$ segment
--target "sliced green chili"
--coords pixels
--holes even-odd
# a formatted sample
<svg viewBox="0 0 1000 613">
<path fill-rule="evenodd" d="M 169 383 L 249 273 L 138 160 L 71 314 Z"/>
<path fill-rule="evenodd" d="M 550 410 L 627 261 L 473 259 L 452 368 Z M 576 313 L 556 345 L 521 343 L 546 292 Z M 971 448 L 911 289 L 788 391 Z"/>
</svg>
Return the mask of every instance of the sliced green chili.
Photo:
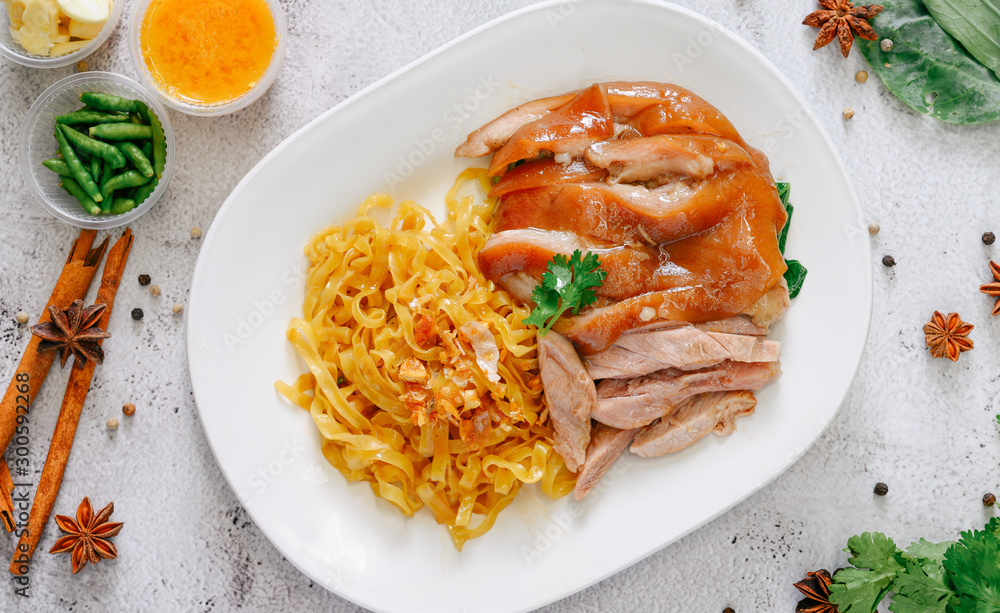
<svg viewBox="0 0 1000 613">
<path fill-rule="evenodd" d="M 106 111 L 133 112 L 137 110 L 133 100 L 110 94 L 94 92 L 85 92 L 80 95 L 80 100 L 91 108 Z"/>
<path fill-rule="evenodd" d="M 129 121 L 129 115 L 117 113 L 108 113 L 97 111 L 83 109 L 67 114 L 56 116 L 56 122 L 63 124 L 88 124 L 111 123 L 119 123 Z"/>
<path fill-rule="evenodd" d="M 66 191 L 76 198 L 87 212 L 93 215 L 98 215 L 101 211 L 100 206 L 94 201 L 77 181 L 70 177 L 65 177 L 60 181 L 60 186 Z"/>
<path fill-rule="evenodd" d="M 131 161 L 140 172 L 147 177 L 151 177 L 155 174 L 153 167 L 146 155 L 143 154 L 142 150 L 133 143 L 129 141 L 122 141 L 116 144 L 117 148 L 122 152 L 127 159 Z"/>
<path fill-rule="evenodd" d="M 60 158 L 52 158 L 43 161 L 42 163 L 45 167 L 58 174 L 65 177 L 72 177 L 72 174 L 65 162 Z"/>
<path fill-rule="evenodd" d="M 120 168 L 126 166 L 126 159 L 122 154 L 115 146 L 96 140 L 85 135 L 68 126 L 62 125 L 60 128 L 68 141 L 78 150 L 86 152 L 92 156 L 96 156 L 107 161 L 114 168 Z M 100 124 L 110 126 L 123 126 L 128 127 L 128 124 Z M 93 169 L 93 159 L 91 163 Z"/>
<path fill-rule="evenodd" d="M 140 125 L 129 123 L 112 123 L 110 124 L 101 124 L 94 126 L 89 129 L 89 135 L 93 138 L 100 138 L 108 140 L 136 140 L 149 139 L 153 138 L 154 129 L 150 126 Z M 154 143 L 154 155 L 155 153 L 155 141 Z"/>
<path fill-rule="evenodd" d="M 99 202 L 104 199 L 97 184 L 82 163 L 75 150 L 70 145 L 63 132 L 64 126 L 57 124 L 55 130 L 55 137 L 59 144 L 60 153 L 76 181 L 94 201 Z"/>
</svg>

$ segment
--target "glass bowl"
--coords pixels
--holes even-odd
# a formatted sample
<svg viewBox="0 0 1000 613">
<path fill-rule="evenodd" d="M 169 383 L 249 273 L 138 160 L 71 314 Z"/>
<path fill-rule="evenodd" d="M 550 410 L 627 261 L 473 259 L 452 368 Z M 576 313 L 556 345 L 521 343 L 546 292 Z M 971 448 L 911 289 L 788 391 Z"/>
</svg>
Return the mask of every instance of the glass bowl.
<svg viewBox="0 0 1000 613">
<path fill-rule="evenodd" d="M 128 25 L 129 52 L 135 71 L 143 85 L 156 94 L 160 101 L 171 108 L 186 114 L 198 116 L 219 116 L 235 112 L 248 106 L 262 96 L 274 82 L 281 68 L 284 59 L 287 34 L 287 25 L 278 0 L 264 0 L 271 12 L 278 41 L 267 69 L 256 85 L 240 97 L 224 103 L 214 104 L 198 104 L 179 99 L 164 91 L 151 74 L 145 63 L 140 44 L 140 34 L 142 21 L 150 5 L 157 0 L 138 0 L 133 6 Z"/>
<path fill-rule="evenodd" d="M 10 23 L 8 13 L 5 6 L 0 5 L 0 55 L 16 63 L 35 68 L 56 68 L 75 63 L 89 56 L 105 43 L 115 29 L 123 11 L 125 0 L 114 0 L 109 17 L 99 34 L 86 45 L 77 51 L 54 57 L 43 56 L 32 54 L 23 49 L 12 37 L 9 30 Z"/>
<path fill-rule="evenodd" d="M 130 223 L 152 208 L 166 190 L 173 172 L 176 149 L 174 133 L 165 107 L 159 103 L 153 95 L 138 83 L 124 76 L 107 72 L 83 72 L 61 79 L 44 91 L 29 109 L 21 128 L 19 143 L 20 167 L 30 190 L 42 207 L 61 220 L 78 227 L 95 229 L 112 228 Z M 42 161 L 57 155 L 58 145 L 53 135 L 56 116 L 76 110 L 81 106 L 79 94 L 90 91 L 113 94 L 145 102 L 158 117 L 163 127 L 167 150 L 164 170 L 156 188 L 144 202 L 128 212 L 117 215 L 90 215 L 76 199 L 61 188 L 59 176 L 42 165 Z"/>
</svg>

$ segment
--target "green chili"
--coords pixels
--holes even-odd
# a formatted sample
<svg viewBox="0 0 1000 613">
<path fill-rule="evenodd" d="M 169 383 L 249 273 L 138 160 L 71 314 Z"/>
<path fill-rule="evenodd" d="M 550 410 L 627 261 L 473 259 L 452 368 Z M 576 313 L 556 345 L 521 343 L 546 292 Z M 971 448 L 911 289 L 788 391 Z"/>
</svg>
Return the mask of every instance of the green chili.
<svg viewBox="0 0 1000 613">
<path fill-rule="evenodd" d="M 153 167 L 148 158 L 143 154 L 142 150 L 133 143 L 129 141 L 120 141 L 116 146 L 124 155 L 127 159 L 131 161 L 140 172 L 147 177 L 152 177 L 154 173 Z"/>
<path fill-rule="evenodd" d="M 151 141 L 145 141 L 140 148 L 143 154 L 147 159 L 151 159 L 152 155 L 152 145 Z"/>
<path fill-rule="evenodd" d="M 129 122 L 133 124 L 140 125 L 148 125 L 143 120 L 139 114 L 135 112 L 131 112 L 133 113 L 129 113 Z"/>
<path fill-rule="evenodd" d="M 61 125 L 60 128 L 68 141 L 78 150 L 85 151 L 93 157 L 95 156 L 108 161 L 113 168 L 120 168 L 126 166 L 126 159 L 118 149 L 112 145 L 96 140 L 85 135 L 68 126 Z M 121 126 L 128 127 L 128 124 L 100 124 L 108 126 Z M 91 163 L 93 169 L 93 159 Z"/>
<path fill-rule="evenodd" d="M 96 202 L 100 202 L 103 198 L 97 184 L 84 166 L 76 152 L 70 145 L 63 132 L 64 126 L 57 124 L 55 130 L 55 137 L 59 144 L 60 153 L 76 181 L 89 196 Z"/>
<path fill-rule="evenodd" d="M 129 170 L 110 178 L 107 182 L 102 185 L 101 192 L 104 198 L 109 198 L 112 193 L 118 189 L 141 186 L 151 180 L 138 171 L 134 170 Z"/>
<path fill-rule="evenodd" d="M 103 159 L 94 155 L 90 161 L 90 172 L 92 177 L 96 182 L 100 183 L 101 178 L 102 166 Z"/>
<path fill-rule="evenodd" d="M 83 109 L 67 114 L 56 116 L 56 122 L 63 124 L 80 124 L 119 123 L 129 121 L 129 115 L 117 113 L 108 113 L 97 111 Z"/>
<path fill-rule="evenodd" d="M 152 145 L 153 149 L 151 158 L 155 173 L 156 178 L 160 179 L 165 168 L 166 148 L 165 135 L 160 121 L 156 114 L 142 101 L 136 100 L 135 103 L 139 113 L 150 125 L 152 130 Z"/>
<path fill-rule="evenodd" d="M 73 175 L 64 161 L 60 158 L 52 158 L 43 161 L 42 163 L 45 167 L 58 174 L 65 177 L 72 177 Z"/>
<path fill-rule="evenodd" d="M 116 215 L 125 213 L 135 208 L 136 204 L 134 200 L 126 198 L 114 198 L 113 203 L 110 209 L 110 213 Z"/>
<path fill-rule="evenodd" d="M 128 123 L 114 123 L 110 124 L 101 124 L 91 127 L 89 131 L 90 138 L 100 138 L 108 140 L 134 140 L 149 139 L 153 138 L 153 129 L 149 126 L 139 125 Z M 155 141 L 154 143 L 154 154 L 155 152 Z"/>
<path fill-rule="evenodd" d="M 80 94 L 80 100 L 91 108 L 106 111 L 133 112 L 137 110 L 134 101 L 129 99 L 111 94 L 92 92 L 85 92 Z"/>
<path fill-rule="evenodd" d="M 138 187 L 135 191 L 131 198 L 135 201 L 136 205 L 142 204 L 155 190 L 158 184 L 158 179 L 154 178 L 144 185 Z"/>
<path fill-rule="evenodd" d="M 93 215 L 98 215 L 101 211 L 100 206 L 94 201 L 77 181 L 70 177 L 65 177 L 60 181 L 60 186 L 66 191 L 76 198 L 87 212 Z"/>
</svg>

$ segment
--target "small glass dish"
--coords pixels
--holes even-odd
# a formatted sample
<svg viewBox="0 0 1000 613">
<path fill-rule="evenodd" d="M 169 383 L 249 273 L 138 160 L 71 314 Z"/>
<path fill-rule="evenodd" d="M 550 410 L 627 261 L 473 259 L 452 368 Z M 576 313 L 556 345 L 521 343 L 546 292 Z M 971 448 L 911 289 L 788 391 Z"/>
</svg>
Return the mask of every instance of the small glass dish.
<svg viewBox="0 0 1000 613">
<path fill-rule="evenodd" d="M 84 59 L 89 56 L 103 45 L 115 30 L 122 14 L 125 0 L 115 0 L 111 7 L 109 17 L 99 34 L 86 45 L 77 51 L 54 57 L 36 55 L 28 52 L 15 41 L 9 32 L 10 21 L 5 5 L 0 5 L 0 55 L 16 63 L 35 68 L 55 68 L 69 65 Z"/>
<path fill-rule="evenodd" d="M 138 83 L 124 76 L 107 72 L 83 72 L 61 79 L 44 91 L 29 109 L 21 128 L 19 143 L 20 167 L 30 190 L 42 207 L 61 220 L 78 227 L 94 229 L 112 228 L 130 223 L 152 208 L 166 190 L 173 172 L 176 150 L 175 138 L 166 109 L 153 95 Z M 81 105 L 79 97 L 82 92 L 102 92 L 142 100 L 159 119 L 164 132 L 167 150 L 164 170 L 156 188 L 145 201 L 130 211 L 117 215 L 90 215 L 73 196 L 60 188 L 60 176 L 42 165 L 43 160 L 58 156 L 58 145 L 53 134 L 56 116 L 77 110 Z"/>
<path fill-rule="evenodd" d="M 212 104 L 198 104 L 180 99 L 167 93 L 150 73 L 143 56 L 140 40 L 142 22 L 150 5 L 158 0 L 139 0 L 133 5 L 128 24 L 129 52 L 135 71 L 143 85 L 155 93 L 161 102 L 173 109 L 183 113 L 203 117 L 224 115 L 238 111 L 250 105 L 262 96 L 274 82 L 280 72 L 285 53 L 287 33 L 287 26 L 279 0 L 264 0 L 270 10 L 274 23 L 277 42 L 267 69 L 258 82 L 248 91 L 239 97 L 224 103 Z"/>
</svg>

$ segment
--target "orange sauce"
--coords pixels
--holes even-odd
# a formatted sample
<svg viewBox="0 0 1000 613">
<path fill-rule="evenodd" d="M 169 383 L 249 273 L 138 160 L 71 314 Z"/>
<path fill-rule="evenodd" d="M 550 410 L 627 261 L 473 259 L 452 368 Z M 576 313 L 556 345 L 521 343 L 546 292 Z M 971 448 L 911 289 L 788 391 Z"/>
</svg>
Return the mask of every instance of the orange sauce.
<svg viewBox="0 0 1000 613">
<path fill-rule="evenodd" d="M 171 96 L 195 104 L 222 104 L 238 98 L 253 88 L 266 72 L 277 44 L 274 19 L 265 0 L 154 0 L 149 6 L 141 23 L 140 44 L 145 63 L 155 81 Z"/>
</svg>

